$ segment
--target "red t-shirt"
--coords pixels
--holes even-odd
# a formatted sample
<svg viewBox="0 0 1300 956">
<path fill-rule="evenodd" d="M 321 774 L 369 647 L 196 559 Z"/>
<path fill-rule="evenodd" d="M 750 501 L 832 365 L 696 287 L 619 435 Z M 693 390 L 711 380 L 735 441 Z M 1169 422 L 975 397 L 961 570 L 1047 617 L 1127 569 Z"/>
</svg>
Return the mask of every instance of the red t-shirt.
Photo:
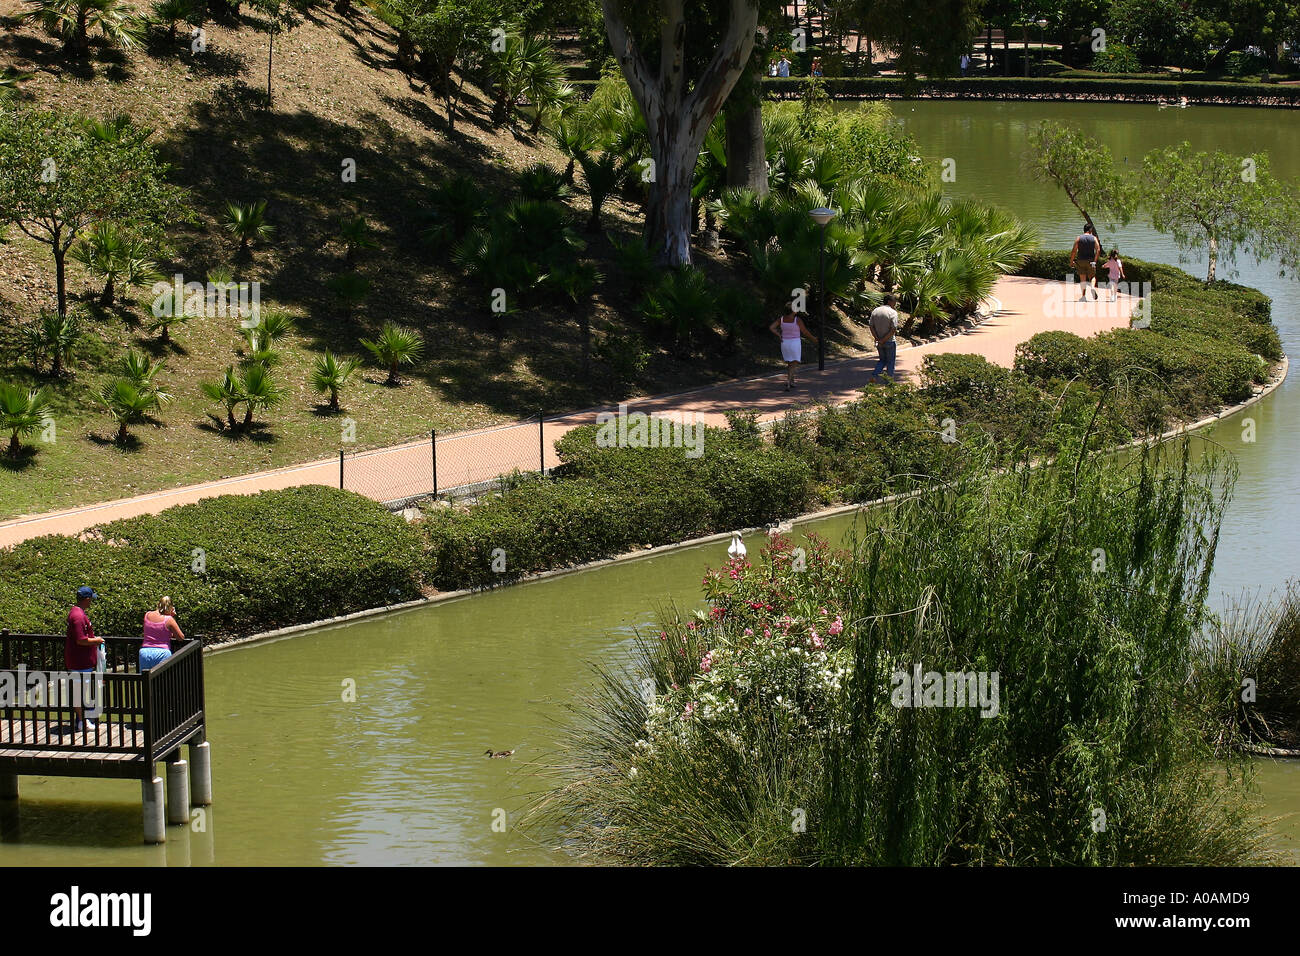
<svg viewBox="0 0 1300 956">
<path fill-rule="evenodd" d="M 97 662 L 97 645 L 80 645 L 77 640 L 94 637 L 93 627 L 84 610 L 74 605 L 69 612 L 67 620 L 67 636 L 65 646 L 65 667 L 69 670 L 80 670 L 95 669 Z"/>
</svg>

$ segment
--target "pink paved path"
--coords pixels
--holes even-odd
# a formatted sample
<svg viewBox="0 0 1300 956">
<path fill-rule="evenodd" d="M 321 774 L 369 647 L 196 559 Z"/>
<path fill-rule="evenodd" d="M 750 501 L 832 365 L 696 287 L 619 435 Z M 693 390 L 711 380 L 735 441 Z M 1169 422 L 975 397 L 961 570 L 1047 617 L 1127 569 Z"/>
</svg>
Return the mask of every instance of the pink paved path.
<svg viewBox="0 0 1300 956">
<path fill-rule="evenodd" d="M 1016 345 L 1042 331 L 1063 330 L 1086 336 L 1128 325 L 1136 299 L 1122 294 L 1117 302 L 1079 303 L 1065 297 L 1078 286 L 1024 277 L 1003 277 L 993 292 L 1003 306 L 996 316 L 965 334 L 898 351 L 898 371 L 902 377 L 913 378 L 925 354 L 976 353 L 1006 368 L 1013 364 Z M 874 354 L 829 363 L 824 373 L 816 370 L 814 348 L 805 344 L 805 358 L 815 362 L 798 373 L 799 389 L 784 391 L 784 372 L 733 381 L 683 393 L 632 400 L 628 406 L 644 413 L 693 413 L 708 424 L 723 424 L 726 409 L 756 408 L 765 421 L 812 402 L 844 403 L 856 398 L 876 360 Z M 0 522 L 0 548 L 45 534 L 75 534 L 93 526 L 223 494 L 245 494 L 310 484 L 339 485 L 338 458 L 200 484 L 79 508 Z M 437 473 L 440 490 L 490 479 L 516 468 L 536 470 L 543 442 L 535 422 L 480 430 L 439 439 Z M 428 439 L 348 457 L 345 487 L 381 500 L 394 500 L 430 491 L 431 453 Z M 589 409 L 548 420 L 544 425 L 547 467 L 559 464 L 552 443 L 571 428 L 594 421 L 598 412 L 609 409 Z"/>
</svg>

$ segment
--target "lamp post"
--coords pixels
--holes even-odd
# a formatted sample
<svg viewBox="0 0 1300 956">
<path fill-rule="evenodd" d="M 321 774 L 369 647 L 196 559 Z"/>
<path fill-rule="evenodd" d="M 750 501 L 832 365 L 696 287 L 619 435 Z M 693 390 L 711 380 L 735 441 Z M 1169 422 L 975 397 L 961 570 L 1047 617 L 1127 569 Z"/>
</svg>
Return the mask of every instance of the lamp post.
<svg viewBox="0 0 1300 956">
<path fill-rule="evenodd" d="M 838 213 L 832 209 L 824 207 L 820 207 L 810 211 L 810 216 L 821 227 L 820 238 L 820 307 L 818 349 L 818 365 L 819 371 L 824 370 L 825 364 L 825 324 L 826 310 L 825 255 L 826 229 L 831 220 L 835 218 Z"/>
<path fill-rule="evenodd" d="M 1040 29 L 1040 67 L 1045 61 L 1045 32 L 1049 21 L 1045 18 L 1040 18 L 1036 21 Z"/>
</svg>

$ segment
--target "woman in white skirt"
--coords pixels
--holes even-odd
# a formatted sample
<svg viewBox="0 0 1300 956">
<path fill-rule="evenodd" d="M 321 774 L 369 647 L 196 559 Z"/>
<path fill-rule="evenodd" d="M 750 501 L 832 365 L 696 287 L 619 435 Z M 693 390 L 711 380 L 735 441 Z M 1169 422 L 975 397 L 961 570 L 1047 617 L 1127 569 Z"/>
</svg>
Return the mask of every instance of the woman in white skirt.
<svg viewBox="0 0 1300 956">
<path fill-rule="evenodd" d="M 818 340 L 809 332 L 795 310 L 792 303 L 788 303 L 784 314 L 772 323 L 770 329 L 781 341 L 782 358 L 787 364 L 787 382 L 784 390 L 791 390 L 795 384 L 794 378 L 795 370 L 801 362 L 801 346 L 803 337 L 814 343 Z"/>
</svg>

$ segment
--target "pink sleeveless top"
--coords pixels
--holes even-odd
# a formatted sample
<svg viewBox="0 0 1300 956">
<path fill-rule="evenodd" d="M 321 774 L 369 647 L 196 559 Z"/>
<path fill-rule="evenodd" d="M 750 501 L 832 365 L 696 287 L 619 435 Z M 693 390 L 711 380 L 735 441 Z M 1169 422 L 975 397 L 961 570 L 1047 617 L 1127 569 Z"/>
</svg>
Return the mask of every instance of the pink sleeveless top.
<svg viewBox="0 0 1300 956">
<path fill-rule="evenodd" d="M 788 340 L 800 338 L 798 319 L 797 318 L 792 322 L 786 322 L 783 318 L 780 324 L 782 333 L 783 340 Z"/>
<path fill-rule="evenodd" d="M 161 648 L 170 650 L 171 642 L 171 633 L 166 622 L 153 622 L 145 620 L 143 628 L 143 637 L 142 648 Z"/>
</svg>

